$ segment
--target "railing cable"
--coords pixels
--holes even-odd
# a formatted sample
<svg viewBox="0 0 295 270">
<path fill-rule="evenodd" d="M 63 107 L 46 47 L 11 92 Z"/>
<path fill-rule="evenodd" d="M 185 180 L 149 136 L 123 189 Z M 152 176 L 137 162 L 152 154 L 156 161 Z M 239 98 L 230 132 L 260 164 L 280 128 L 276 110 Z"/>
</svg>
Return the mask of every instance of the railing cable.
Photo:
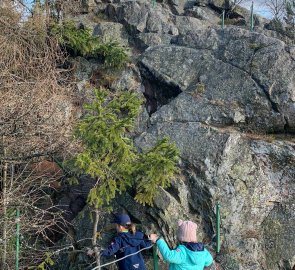
<svg viewBox="0 0 295 270">
<path fill-rule="evenodd" d="M 119 259 L 115 260 L 111 262 L 109 262 L 105 264 L 99 266 L 95 266 L 97 267 L 90 269 L 93 270 L 100 269 L 105 266 L 112 264 L 118 261 L 122 260 L 126 258 L 134 255 L 139 253 L 140 252 L 144 250 L 149 249 L 153 247 L 153 245 L 150 246 L 142 249 L 141 249 L 138 251 L 134 253 L 130 254 L 127 255 Z"/>
</svg>

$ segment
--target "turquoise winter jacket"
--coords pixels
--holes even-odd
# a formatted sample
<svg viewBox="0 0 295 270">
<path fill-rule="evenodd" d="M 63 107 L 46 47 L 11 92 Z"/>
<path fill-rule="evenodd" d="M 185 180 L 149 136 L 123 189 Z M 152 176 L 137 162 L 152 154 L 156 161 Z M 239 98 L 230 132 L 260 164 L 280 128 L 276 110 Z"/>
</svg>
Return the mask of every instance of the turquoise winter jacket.
<svg viewBox="0 0 295 270">
<path fill-rule="evenodd" d="M 163 239 L 159 239 L 156 243 L 164 259 L 165 260 L 170 263 L 169 270 L 202 270 L 206 267 L 210 266 L 213 261 L 211 254 L 205 249 L 203 244 L 199 243 L 191 243 L 178 245 L 176 249 L 171 250 Z"/>
</svg>

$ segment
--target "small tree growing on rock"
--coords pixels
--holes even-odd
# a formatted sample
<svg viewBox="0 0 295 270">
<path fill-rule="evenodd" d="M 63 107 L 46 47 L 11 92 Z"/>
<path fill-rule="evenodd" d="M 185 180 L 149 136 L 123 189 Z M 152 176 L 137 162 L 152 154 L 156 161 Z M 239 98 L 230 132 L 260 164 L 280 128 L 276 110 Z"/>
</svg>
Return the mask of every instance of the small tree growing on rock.
<svg viewBox="0 0 295 270">
<path fill-rule="evenodd" d="M 135 200 L 142 204 L 151 204 L 160 187 L 167 188 L 170 184 L 170 182 L 177 171 L 178 151 L 175 144 L 169 143 L 167 138 L 158 141 L 153 148 L 141 153 L 134 146 L 131 136 L 131 132 L 134 128 L 136 120 L 138 116 L 142 102 L 136 93 L 126 91 L 113 93 L 105 89 L 100 89 L 95 91 L 96 99 L 93 103 L 85 106 L 87 113 L 77 126 L 75 136 L 80 141 L 84 148 L 82 152 L 78 154 L 75 160 L 75 165 L 85 173 L 96 179 L 96 184 L 90 191 L 88 198 L 88 202 L 95 210 L 95 217 L 93 233 L 93 246 L 96 246 L 96 236 L 99 211 L 104 207 L 108 206 L 118 193 L 121 193 L 128 188 L 132 188 L 136 190 Z M 96 263 L 99 264 L 99 255 L 97 247 L 95 251 L 96 259 Z"/>
</svg>

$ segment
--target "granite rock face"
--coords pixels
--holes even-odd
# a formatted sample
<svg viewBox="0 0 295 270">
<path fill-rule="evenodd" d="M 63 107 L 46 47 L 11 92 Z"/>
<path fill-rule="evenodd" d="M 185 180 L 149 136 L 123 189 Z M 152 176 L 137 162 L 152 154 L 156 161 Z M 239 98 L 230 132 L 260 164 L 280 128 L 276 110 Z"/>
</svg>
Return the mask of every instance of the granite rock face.
<svg viewBox="0 0 295 270">
<path fill-rule="evenodd" d="M 264 92 L 272 107 L 274 113 L 279 113 L 285 118 L 285 122 L 286 127 L 294 131 L 294 88 L 295 84 L 294 61 L 294 56 L 292 52 L 293 46 L 289 46 L 277 39 L 271 38 L 259 33 L 253 33 L 237 28 L 228 28 L 224 31 L 217 31 L 212 30 L 208 37 L 208 33 L 200 32 L 195 35 L 187 35 L 182 37 L 181 45 L 187 46 L 195 48 L 212 50 L 215 57 L 220 60 L 237 68 L 246 73 L 257 85 Z"/>
<path fill-rule="evenodd" d="M 157 231 L 165 237 L 170 244 L 176 244 L 175 227 L 177 218 L 194 220 L 199 223 L 198 239 L 209 243 L 208 248 L 214 253 L 216 242 L 215 205 L 218 201 L 221 206 L 221 253 L 214 257 L 220 269 L 241 270 L 291 270 L 295 263 L 295 208 L 295 48 L 274 37 L 270 37 L 266 29 L 251 33 L 244 27 L 231 26 L 222 30 L 217 25 L 224 1 L 200 0 L 195 2 L 183 1 L 162 1 L 155 4 L 145 1 L 104 1 L 98 8 L 112 21 L 97 24 L 94 32 L 103 35 L 113 31 L 116 37 L 122 37 L 122 44 L 132 46 L 134 67 L 122 70 L 110 88 L 131 89 L 142 94 L 147 100 L 139 121 L 135 139 L 136 146 L 143 150 L 152 147 L 157 139 L 167 135 L 178 147 L 182 156 L 179 165 L 181 172 L 167 190 L 160 190 L 153 207 L 144 207 L 136 203 L 131 196 L 132 192 L 119 196 L 114 203 L 114 209 L 127 211 L 133 220 L 147 232 Z M 88 217 L 76 220 L 77 241 L 92 235 Z M 89 79 L 92 67 L 83 60 L 84 80 Z M 101 222 L 101 227 L 109 220 L 110 216 L 106 215 Z"/>
<path fill-rule="evenodd" d="M 288 51 L 288 47 L 283 42 L 257 34 L 250 34 L 244 30 L 229 29 L 221 34 L 214 30 L 201 32 L 194 35 L 190 33 L 180 41 L 181 45 L 186 45 L 190 47 L 168 46 L 155 47 L 151 48 L 144 53 L 140 63 L 150 80 L 156 80 L 173 88 L 181 90 L 181 95 L 172 101 L 176 106 L 166 113 L 170 118 L 183 116 L 182 107 L 191 111 L 186 113 L 186 118 L 189 114 L 192 122 L 195 114 L 199 121 L 221 126 L 228 125 L 235 125 L 239 127 L 257 132 L 274 133 L 272 132 L 294 131 L 295 125 L 294 119 L 295 113 L 294 101 L 295 69 L 293 57 Z M 269 63 L 271 68 L 266 68 Z M 181 106 L 182 102 L 187 105 Z M 224 43 L 222 37 L 226 39 Z M 182 100 L 179 104 L 178 99 Z"/>
<path fill-rule="evenodd" d="M 151 125 L 147 132 L 137 139 L 137 144 L 147 149 L 159 137 L 167 135 L 174 141 L 181 150 L 185 182 L 187 192 L 186 197 L 190 206 L 188 209 L 184 208 L 179 214 L 187 211 L 187 216 L 195 212 L 198 221 L 202 226 L 205 234 L 211 238 L 214 234 L 215 229 L 214 214 L 214 203 L 218 201 L 221 206 L 223 252 L 219 258 L 221 265 L 227 269 L 288 269 L 292 268 L 281 268 L 284 263 L 294 264 L 294 239 L 292 231 L 294 227 L 294 217 L 293 213 L 295 192 L 294 171 L 294 163 L 295 159 L 294 144 L 280 141 L 266 142 L 263 138 L 255 139 L 236 132 L 205 126 L 199 123 L 178 120 L 173 121 L 158 122 Z M 223 253 L 231 258 L 230 263 L 223 257 Z M 162 211 L 168 207 L 162 207 Z"/>
</svg>

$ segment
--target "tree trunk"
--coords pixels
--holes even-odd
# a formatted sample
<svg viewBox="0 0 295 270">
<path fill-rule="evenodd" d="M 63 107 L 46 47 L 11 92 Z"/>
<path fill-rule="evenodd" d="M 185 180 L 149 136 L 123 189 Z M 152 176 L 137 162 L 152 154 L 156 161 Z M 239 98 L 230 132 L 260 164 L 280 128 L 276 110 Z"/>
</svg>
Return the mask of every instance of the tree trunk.
<svg viewBox="0 0 295 270">
<path fill-rule="evenodd" d="M 97 229 L 99 218 L 99 210 L 97 209 L 96 208 L 94 212 L 95 214 L 95 218 L 93 226 L 93 230 L 92 245 L 93 247 L 96 260 L 96 265 L 99 266 L 100 266 L 100 250 L 98 246 L 97 245 Z"/>
</svg>

